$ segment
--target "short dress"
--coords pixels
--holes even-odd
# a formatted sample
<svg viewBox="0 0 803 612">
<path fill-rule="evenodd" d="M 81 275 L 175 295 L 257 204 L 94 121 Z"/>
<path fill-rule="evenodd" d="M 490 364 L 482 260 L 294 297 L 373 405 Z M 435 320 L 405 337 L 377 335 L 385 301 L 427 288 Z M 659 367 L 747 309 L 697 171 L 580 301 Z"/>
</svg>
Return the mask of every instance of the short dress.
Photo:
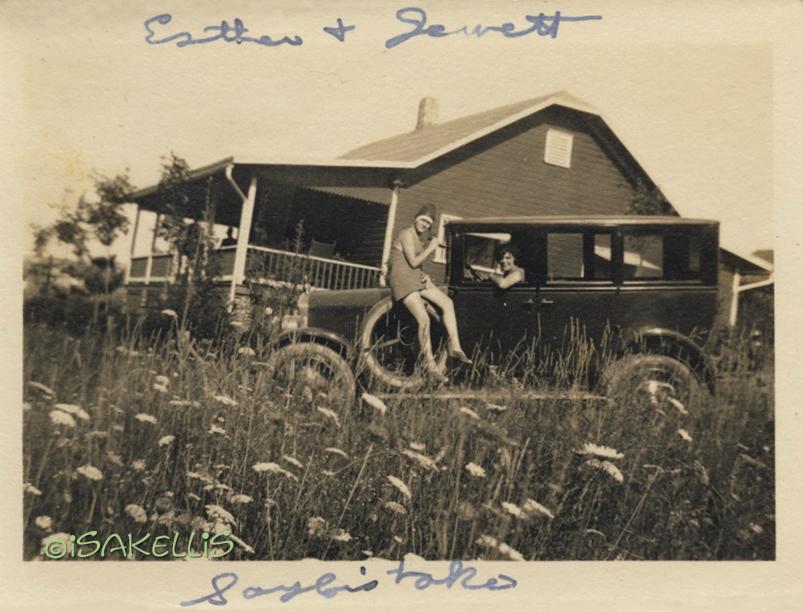
<svg viewBox="0 0 803 612">
<path fill-rule="evenodd" d="M 401 239 L 405 232 L 412 234 L 415 246 L 415 255 L 419 254 L 425 249 L 413 227 L 409 227 L 400 231 L 392 244 L 389 266 L 389 283 L 393 300 L 398 301 L 402 300 L 411 293 L 425 289 L 431 285 L 431 279 L 419 268 L 411 267 L 403 251 Z"/>
</svg>

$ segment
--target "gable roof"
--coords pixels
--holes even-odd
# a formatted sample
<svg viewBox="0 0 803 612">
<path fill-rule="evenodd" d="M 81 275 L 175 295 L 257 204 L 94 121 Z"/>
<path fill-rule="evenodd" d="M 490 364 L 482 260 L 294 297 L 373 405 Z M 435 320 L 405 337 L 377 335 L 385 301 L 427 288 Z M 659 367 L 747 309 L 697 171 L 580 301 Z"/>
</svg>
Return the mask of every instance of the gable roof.
<svg viewBox="0 0 803 612">
<path fill-rule="evenodd" d="M 407 162 L 414 166 L 418 166 L 504 127 L 518 120 L 551 106 L 556 105 L 599 117 L 598 113 L 586 103 L 566 92 L 560 92 L 526 100 L 441 123 L 437 123 L 418 130 L 383 139 L 357 148 L 342 155 L 340 159 L 382 162 Z"/>
</svg>

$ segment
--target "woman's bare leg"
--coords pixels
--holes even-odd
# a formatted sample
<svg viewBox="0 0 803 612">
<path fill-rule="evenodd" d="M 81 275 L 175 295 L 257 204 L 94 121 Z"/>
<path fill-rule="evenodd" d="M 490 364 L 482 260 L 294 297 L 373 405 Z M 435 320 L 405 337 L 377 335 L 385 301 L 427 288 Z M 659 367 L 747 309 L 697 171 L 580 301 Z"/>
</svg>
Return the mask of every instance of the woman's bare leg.
<svg viewBox="0 0 803 612">
<path fill-rule="evenodd" d="M 403 298 L 403 303 L 416 320 L 418 337 L 421 353 L 427 367 L 431 369 L 435 367 L 435 362 L 432 350 L 430 335 L 430 317 L 420 292 L 414 292 Z"/>
<path fill-rule="evenodd" d="M 421 296 L 437 306 L 442 312 L 444 325 L 447 331 L 449 338 L 450 347 L 452 351 L 462 351 L 458 333 L 457 324 L 453 301 L 444 293 L 436 287 L 430 287 L 419 292 Z"/>
</svg>

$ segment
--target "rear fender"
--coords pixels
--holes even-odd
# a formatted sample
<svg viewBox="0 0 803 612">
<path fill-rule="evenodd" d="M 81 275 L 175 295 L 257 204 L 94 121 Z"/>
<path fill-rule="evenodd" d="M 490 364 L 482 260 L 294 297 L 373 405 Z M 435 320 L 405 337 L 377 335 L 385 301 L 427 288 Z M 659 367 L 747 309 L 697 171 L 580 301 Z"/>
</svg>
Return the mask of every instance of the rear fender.
<svg viewBox="0 0 803 612">
<path fill-rule="evenodd" d="M 712 393 L 714 392 L 715 374 L 713 366 L 704 353 L 701 347 L 688 337 L 675 331 L 659 328 L 650 328 L 639 332 L 632 341 L 627 344 L 626 350 L 631 353 L 648 353 L 664 355 L 678 360 L 688 365 L 700 381 L 706 385 Z"/>
</svg>

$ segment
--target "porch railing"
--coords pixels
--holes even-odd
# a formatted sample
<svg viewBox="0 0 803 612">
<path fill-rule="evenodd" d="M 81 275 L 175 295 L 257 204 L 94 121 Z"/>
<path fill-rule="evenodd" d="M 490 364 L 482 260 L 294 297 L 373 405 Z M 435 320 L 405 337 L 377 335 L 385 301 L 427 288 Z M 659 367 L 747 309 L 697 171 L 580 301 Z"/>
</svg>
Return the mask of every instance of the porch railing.
<svg viewBox="0 0 803 612">
<path fill-rule="evenodd" d="M 246 276 L 255 283 L 279 282 L 283 283 L 304 284 L 323 289 L 358 289 L 378 286 L 380 268 L 345 261 L 295 253 L 267 247 L 249 245 L 246 260 Z M 133 257 L 130 264 L 129 283 L 171 283 L 175 277 L 173 256 L 169 254 L 154 254 L 149 256 Z M 235 246 L 218 249 L 209 254 L 214 259 L 213 268 L 222 282 L 230 281 L 234 270 Z"/>
</svg>

